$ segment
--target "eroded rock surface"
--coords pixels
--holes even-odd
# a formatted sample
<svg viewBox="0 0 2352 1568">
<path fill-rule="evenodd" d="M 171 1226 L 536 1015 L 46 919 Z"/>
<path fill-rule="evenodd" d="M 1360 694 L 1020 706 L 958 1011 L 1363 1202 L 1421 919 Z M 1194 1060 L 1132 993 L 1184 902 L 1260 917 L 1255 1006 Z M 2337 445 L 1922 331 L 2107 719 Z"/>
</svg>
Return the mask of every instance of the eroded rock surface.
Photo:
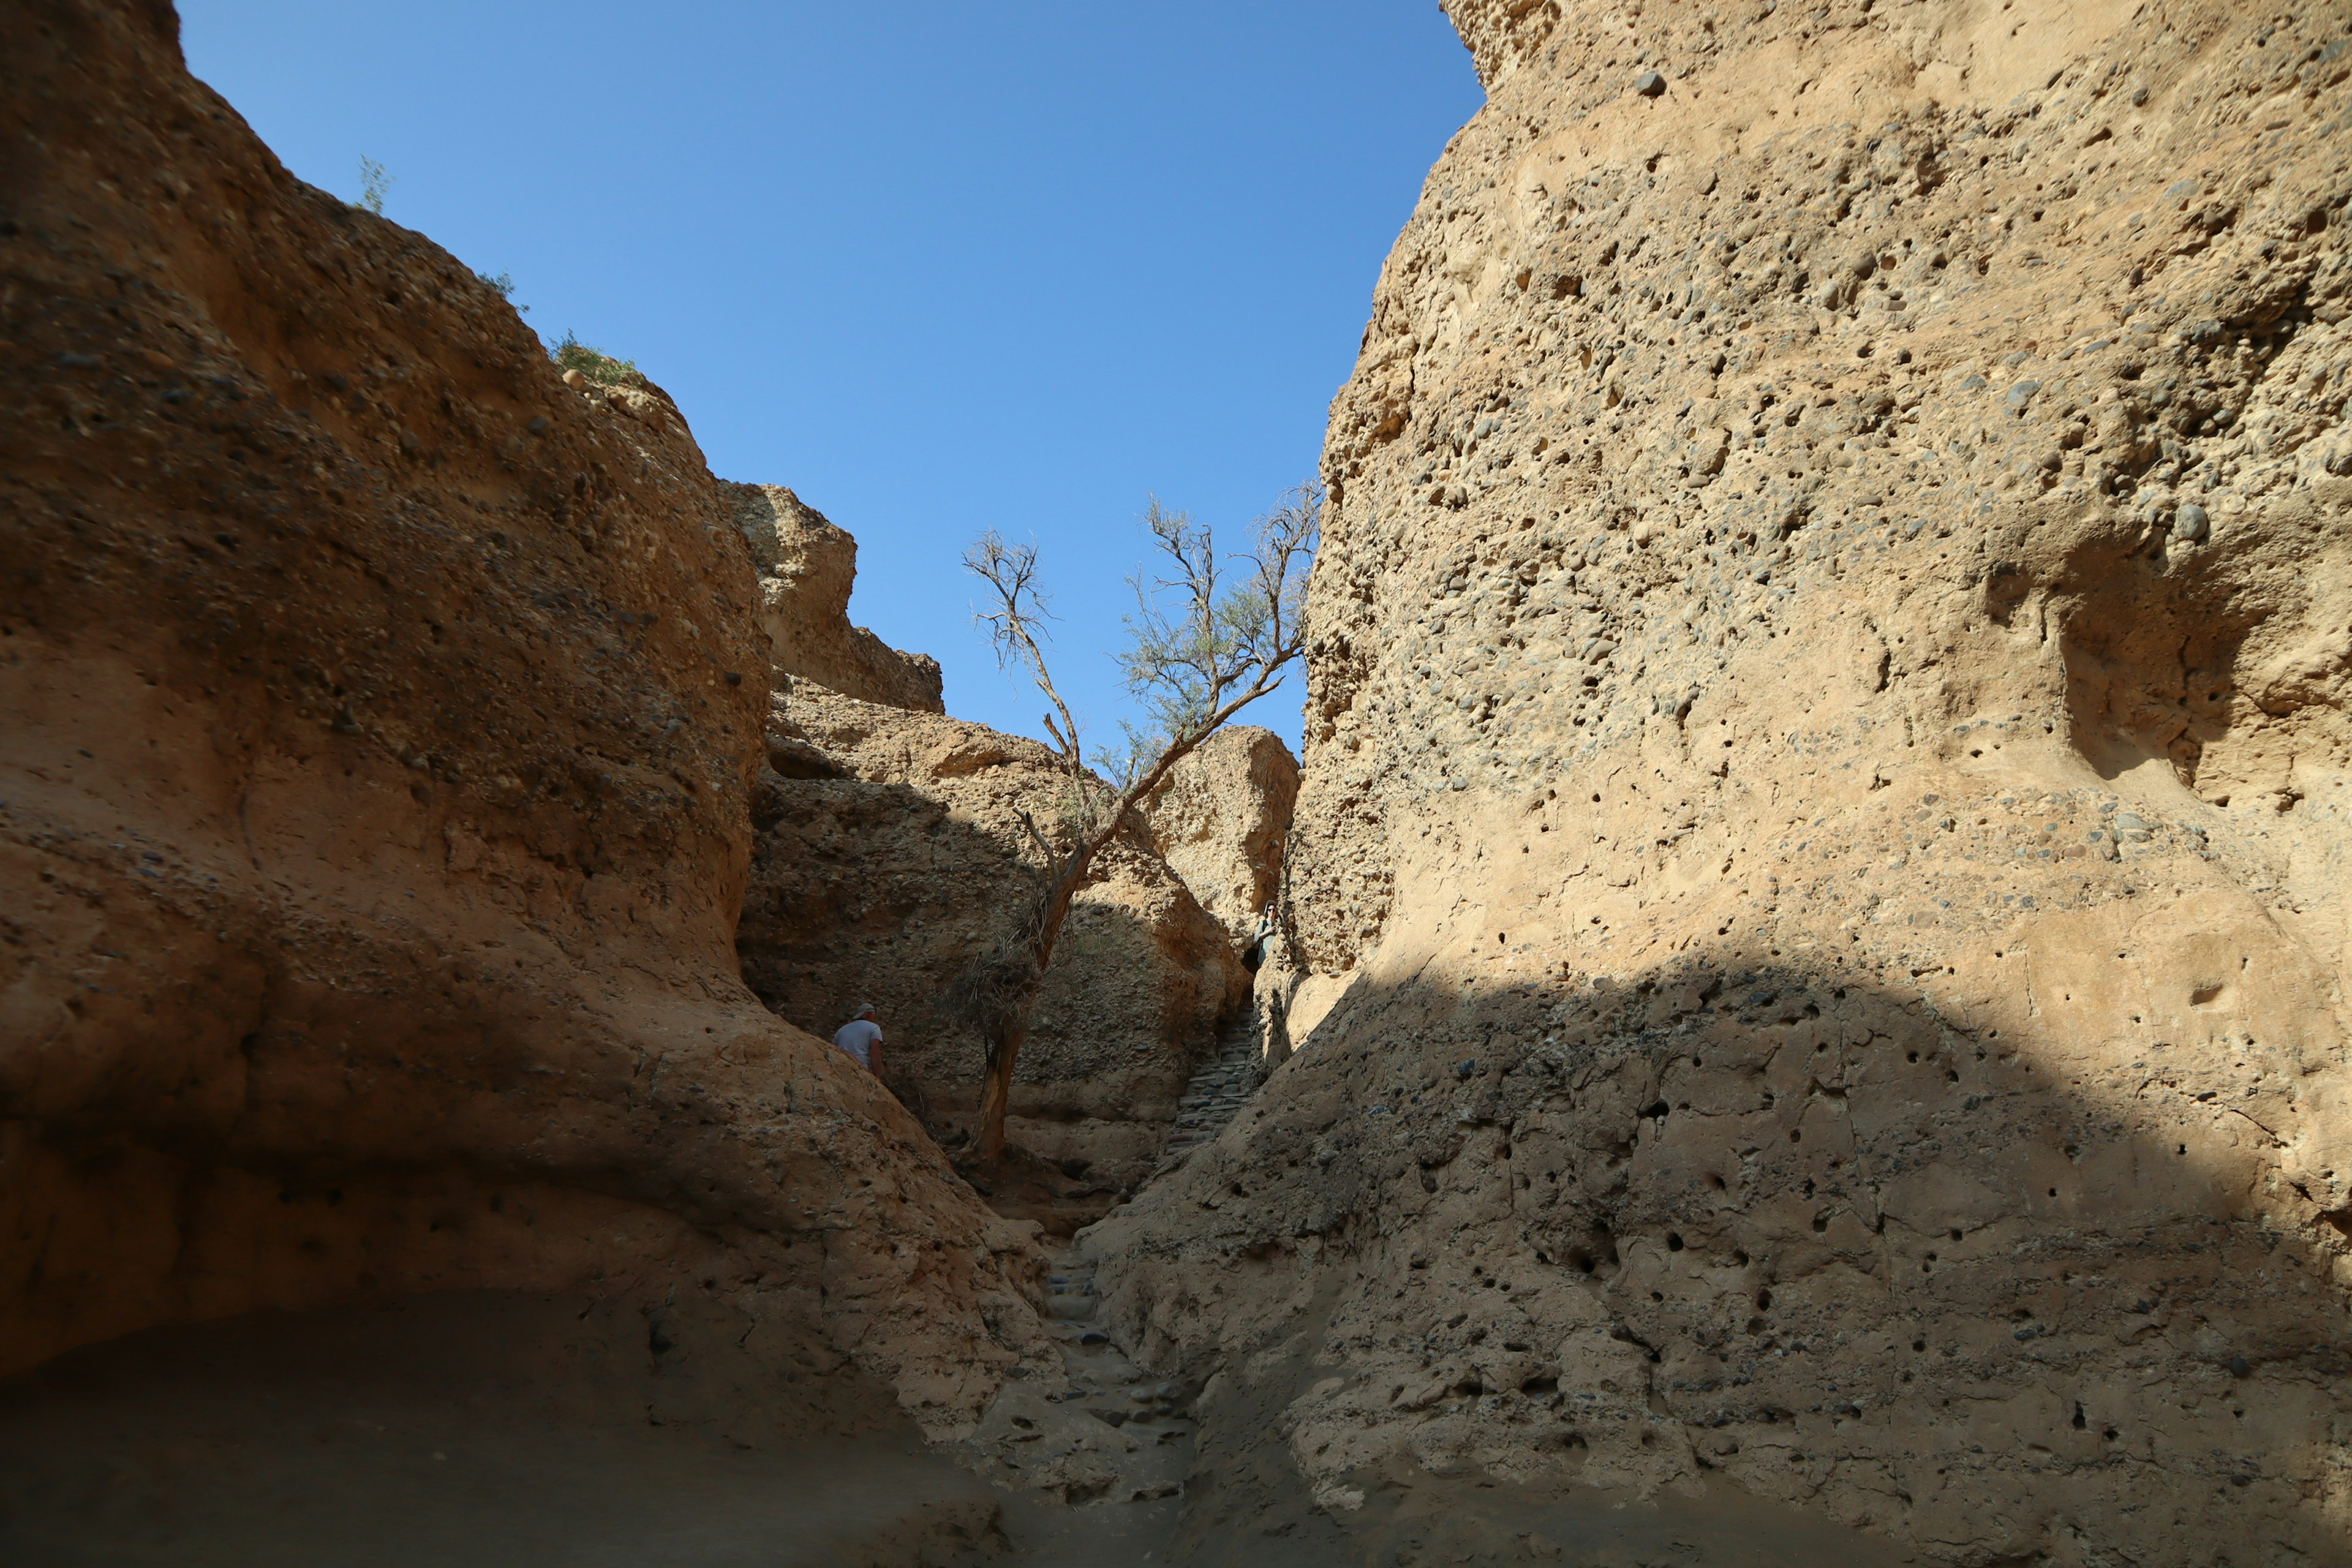
<svg viewBox="0 0 2352 1568">
<path fill-rule="evenodd" d="M 1290 864 L 1297 1056 L 1218 1142 L 1088 1236 L 1111 1318 L 1163 1373 L 1205 1378 L 1201 1443 L 1213 1479 L 1270 1429 L 1329 1510 L 1344 1515 L 1405 1460 L 1545 1488 L 1742 1489 L 1958 1563 L 2340 1560 L 2352 1518 L 2340 1444 L 2352 1342 L 2347 1307 L 2347 699 L 2352 696 L 2352 459 L 2345 8 L 1847 4 L 1718 10 L 1455 0 L 1490 100 L 1441 161 L 1383 273 L 1358 371 L 1332 411 L 1305 771 Z"/>
<path fill-rule="evenodd" d="M 1042 833 L 1055 833 L 1065 780 L 1045 745 L 950 718 L 901 711 L 795 682 L 770 716 L 771 768 L 754 798 L 758 848 L 738 941 L 748 981 L 774 1009 L 803 1027 L 829 1037 L 862 1001 L 876 1003 L 887 1031 L 887 1066 L 941 1137 L 960 1146 L 977 1108 L 984 1049 L 954 984 L 972 958 L 998 942 L 1024 906 L 1043 858 L 1020 821 L 1024 811 Z M 1159 856 L 1139 825 L 1099 856 L 1056 946 L 1018 1068 L 1008 1122 L 1011 1141 L 1091 1187 L 1097 1213 L 1132 1187 L 1157 1160 L 1194 1064 L 1213 1047 L 1218 1018 L 1241 1001 L 1248 979 L 1224 931 Z"/>
<path fill-rule="evenodd" d="M 760 618 L 775 670 L 864 701 L 933 713 L 943 712 L 941 670 L 935 658 L 893 649 L 869 630 L 851 624 L 847 614 L 856 574 L 856 541 L 782 486 L 739 483 L 723 486 L 759 571 Z"/>
<path fill-rule="evenodd" d="M 0 507 L 7 517 L 0 616 L 0 1372 L 148 1325 L 436 1289 L 580 1292 L 619 1302 L 639 1353 L 665 1353 L 655 1310 L 713 1318 L 779 1377 L 824 1374 L 851 1359 L 936 1434 L 964 1429 L 1024 1357 L 1060 1376 L 1032 1302 L 1039 1262 L 1024 1231 L 983 1210 L 892 1098 L 823 1044 L 774 1018 L 741 984 L 731 943 L 751 864 L 750 790 L 762 762 L 768 686 L 755 575 L 732 505 L 658 388 L 567 389 L 510 308 L 437 246 L 292 179 L 222 100 L 185 73 L 168 7 L 61 0 L 0 12 L 9 95 L 0 108 Z"/>
<path fill-rule="evenodd" d="M 1254 940 L 1261 913 L 1272 903 L 1280 885 L 1283 848 L 1298 792 L 1299 766 L 1279 736 L 1258 726 L 1233 725 L 1217 732 L 1182 760 L 1144 804 L 1144 814 L 1160 852 L 1202 903 L 1239 942 Z"/>
</svg>

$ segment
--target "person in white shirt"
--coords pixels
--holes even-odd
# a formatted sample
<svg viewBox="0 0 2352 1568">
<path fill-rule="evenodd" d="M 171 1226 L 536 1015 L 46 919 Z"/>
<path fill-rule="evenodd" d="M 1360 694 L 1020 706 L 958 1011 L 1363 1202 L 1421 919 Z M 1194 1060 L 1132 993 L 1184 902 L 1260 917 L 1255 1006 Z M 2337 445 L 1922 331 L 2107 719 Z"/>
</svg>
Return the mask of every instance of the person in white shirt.
<svg viewBox="0 0 2352 1568">
<path fill-rule="evenodd" d="M 863 1004 L 834 1037 L 835 1045 L 879 1079 L 882 1072 L 883 1031 L 876 1019 L 876 1009 L 872 1004 Z"/>
</svg>

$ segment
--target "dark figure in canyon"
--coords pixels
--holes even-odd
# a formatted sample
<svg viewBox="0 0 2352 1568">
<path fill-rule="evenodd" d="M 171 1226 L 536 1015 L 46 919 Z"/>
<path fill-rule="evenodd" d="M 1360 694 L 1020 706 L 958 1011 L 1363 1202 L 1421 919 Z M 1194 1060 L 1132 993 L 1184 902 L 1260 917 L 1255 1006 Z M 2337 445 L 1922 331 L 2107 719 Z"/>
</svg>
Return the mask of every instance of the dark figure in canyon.
<svg viewBox="0 0 2352 1568">
<path fill-rule="evenodd" d="M 1265 957 L 1267 942 L 1277 930 L 1276 907 L 1270 903 L 1262 911 L 1253 937 L 1243 956 L 1244 964 L 1254 973 L 1262 967 Z"/>
</svg>

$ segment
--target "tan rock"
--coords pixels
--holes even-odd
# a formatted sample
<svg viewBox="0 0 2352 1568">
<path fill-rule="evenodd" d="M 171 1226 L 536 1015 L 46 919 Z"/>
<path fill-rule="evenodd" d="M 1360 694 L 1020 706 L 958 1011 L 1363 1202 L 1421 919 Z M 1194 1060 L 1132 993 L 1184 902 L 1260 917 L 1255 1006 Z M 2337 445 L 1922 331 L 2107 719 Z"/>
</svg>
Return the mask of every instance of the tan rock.
<svg viewBox="0 0 2352 1568">
<path fill-rule="evenodd" d="M 1316 1492 L 1392 1461 L 1561 1489 L 1743 1489 L 1953 1563 L 2335 1559 L 2352 1521 L 2334 1444 L 2347 1417 L 2346 933 L 2352 544 L 2342 389 L 2352 273 L 2343 237 L 2342 8 L 2272 16 L 2220 5 L 1674 9 L 1456 0 L 1490 100 L 1437 166 L 1383 274 L 1356 374 L 1332 410 L 1303 787 L 1289 865 L 1296 1055 L 1221 1139 L 1087 1237 L 1123 1331 L 1162 1366 L 1212 1381 L 1203 1432 L 1277 1429 Z"/>
<path fill-rule="evenodd" d="M 856 541 L 782 486 L 730 483 L 724 487 L 760 573 L 761 625 L 767 635 L 772 666 L 780 675 L 806 679 L 860 700 L 933 713 L 943 712 L 941 667 L 929 656 L 896 651 L 867 629 L 850 625 L 848 608 L 856 574 Z"/>
<path fill-rule="evenodd" d="M 1298 788 L 1298 765 L 1278 735 L 1257 726 L 1234 725 L 1219 731 L 1180 763 L 1142 807 L 1153 838 L 1169 865 L 1238 943 L 1254 942 L 1261 913 L 1273 902 L 1280 885 L 1282 854 Z"/>
<path fill-rule="evenodd" d="M 892 1079 L 940 1137 L 960 1148 L 976 1110 L 983 1047 L 953 988 L 958 975 L 1017 916 L 1042 858 L 1018 815 L 1056 834 L 1065 781 L 1045 746 L 960 721 L 857 701 L 799 682 L 776 702 L 770 736 L 772 760 L 783 763 L 755 794 L 757 847 L 738 942 L 747 980 L 772 1008 L 802 1027 L 828 1037 L 863 1000 L 878 1005 Z M 1140 825 L 1101 855 L 1056 947 L 1016 1078 L 1008 1124 L 1012 1142 L 1062 1166 L 1096 1191 L 1071 1194 L 1070 1212 L 1102 1208 L 1141 1179 L 1158 1157 L 1192 1069 L 1213 1046 L 1218 1017 L 1241 1001 L 1248 979 L 1231 941 L 1158 854 Z"/>
<path fill-rule="evenodd" d="M 1024 1233 L 982 1209 L 909 1116 L 835 1051 L 771 1016 L 740 983 L 731 943 L 751 855 L 748 810 L 768 700 L 756 579 L 730 502 L 657 387 L 618 404 L 570 392 L 510 308 L 438 246 L 294 180 L 179 58 L 168 8 L 82 2 L 0 14 L 1 135 L 35 160 L 11 188 L 0 259 L 0 496 L 8 520 L 0 632 L 0 1373 L 152 1324 L 430 1290 L 555 1290 L 625 1303 L 642 1354 L 646 1302 L 726 1319 L 772 1370 L 856 1362 L 936 1433 L 962 1430 L 1024 1357 L 1059 1375 L 1032 1304 L 1038 1261 Z"/>
</svg>

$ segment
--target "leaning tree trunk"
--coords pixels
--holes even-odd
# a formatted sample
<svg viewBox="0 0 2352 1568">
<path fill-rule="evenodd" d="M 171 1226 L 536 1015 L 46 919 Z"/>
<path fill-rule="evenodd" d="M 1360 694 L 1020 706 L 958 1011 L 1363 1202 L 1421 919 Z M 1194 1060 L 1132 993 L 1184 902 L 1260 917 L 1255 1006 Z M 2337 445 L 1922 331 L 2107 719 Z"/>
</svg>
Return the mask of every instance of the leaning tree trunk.
<svg viewBox="0 0 2352 1568">
<path fill-rule="evenodd" d="M 992 1164 L 1003 1156 L 1010 1090 L 1020 1048 L 1024 1046 L 1034 1005 L 1061 927 L 1096 856 L 1123 827 L 1138 803 L 1149 795 L 1174 766 L 1244 704 L 1236 702 L 1202 728 L 1170 746 L 1148 771 L 1119 795 L 1099 826 L 1085 836 L 1063 860 L 1030 912 L 1028 925 L 976 973 L 976 1011 L 987 1055 L 976 1150 L 979 1160 Z"/>
<path fill-rule="evenodd" d="M 1003 1019 L 998 1027 L 991 1029 L 986 1037 L 987 1064 L 980 1111 L 981 1127 L 976 1153 L 981 1161 L 992 1164 L 1002 1157 L 1005 1143 L 1005 1126 L 1013 1073 L 1021 1047 L 1026 1041 L 1027 1021 L 1025 1013 Z"/>
<path fill-rule="evenodd" d="M 1003 1152 L 1010 1089 L 1020 1049 L 1025 1043 L 1034 1002 L 1062 924 L 1102 838 L 1086 840 L 1066 858 L 1033 909 L 1028 927 L 989 983 L 981 1022 L 986 1053 L 977 1153 L 981 1160 L 993 1164 Z"/>
</svg>

